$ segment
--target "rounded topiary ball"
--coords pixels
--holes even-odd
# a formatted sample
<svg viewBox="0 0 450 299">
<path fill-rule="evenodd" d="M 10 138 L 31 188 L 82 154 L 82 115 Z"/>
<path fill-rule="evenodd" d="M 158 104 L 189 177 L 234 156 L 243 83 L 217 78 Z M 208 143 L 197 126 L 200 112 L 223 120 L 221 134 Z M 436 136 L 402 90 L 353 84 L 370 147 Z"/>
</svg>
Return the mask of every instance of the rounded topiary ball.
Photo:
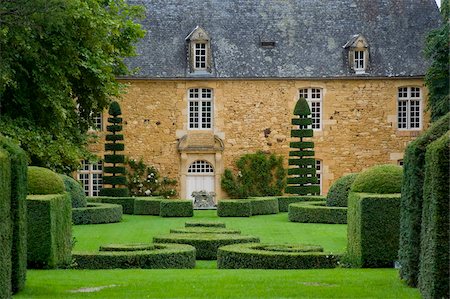
<svg viewBox="0 0 450 299">
<path fill-rule="evenodd" d="M 58 174 L 51 170 L 46 168 L 34 166 L 28 166 L 28 194 L 38 195 L 51 194 L 57 194 L 64 193 L 65 189 L 64 184 L 62 178 Z"/>
<path fill-rule="evenodd" d="M 347 207 L 348 196 L 350 189 L 358 174 L 349 174 L 344 176 L 343 176 L 334 182 L 334 183 L 330 188 L 327 194 L 326 201 L 326 206 L 343 207 Z"/>
<path fill-rule="evenodd" d="M 69 193 L 71 198 L 72 208 L 82 208 L 87 206 L 87 202 L 85 193 L 81 184 L 81 183 L 69 176 L 60 174 L 62 175 L 60 175 L 63 180 L 65 188 L 65 191 Z"/>
<path fill-rule="evenodd" d="M 402 167 L 390 164 L 384 165 L 378 165 L 370 168 L 360 173 L 355 180 L 351 187 L 351 192 L 374 193 L 385 194 L 396 193 L 400 193 L 402 184 L 403 172 Z"/>
</svg>

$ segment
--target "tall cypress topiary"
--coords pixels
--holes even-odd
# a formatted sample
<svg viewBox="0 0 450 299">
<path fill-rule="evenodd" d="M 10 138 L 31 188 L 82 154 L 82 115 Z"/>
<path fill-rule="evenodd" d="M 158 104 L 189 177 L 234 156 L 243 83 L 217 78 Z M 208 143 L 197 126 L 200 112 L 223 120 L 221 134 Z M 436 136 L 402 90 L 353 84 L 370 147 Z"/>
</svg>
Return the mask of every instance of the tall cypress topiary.
<svg viewBox="0 0 450 299">
<path fill-rule="evenodd" d="M 294 117 L 292 120 L 292 125 L 299 127 L 291 130 L 291 137 L 299 138 L 299 141 L 295 141 L 290 143 L 291 150 L 289 154 L 290 157 L 289 162 L 290 167 L 288 170 L 289 177 L 287 181 L 286 193 L 299 195 L 318 194 L 320 193 L 320 188 L 316 174 L 314 154 L 314 143 L 311 141 L 304 141 L 313 136 L 313 130 L 309 127 L 312 123 L 310 108 L 307 102 L 304 98 L 300 98 L 297 102 L 294 111 Z"/>
<path fill-rule="evenodd" d="M 119 186 L 126 186 L 127 182 L 125 174 L 125 156 L 122 154 L 117 154 L 117 152 L 124 151 L 124 144 L 119 142 L 124 140 L 123 134 L 117 134 L 122 131 L 122 125 L 121 110 L 119 103 L 115 101 L 110 104 L 109 111 L 110 117 L 108 119 L 109 124 L 107 127 L 107 131 L 111 133 L 106 135 L 105 151 L 109 151 L 113 154 L 105 154 L 104 161 L 106 163 L 112 164 L 112 166 L 105 166 L 103 172 L 110 175 L 103 176 L 103 183 L 112 187 L 108 188 L 104 188 L 100 191 L 100 195 L 102 196 L 125 197 L 129 195 L 129 190 L 125 187 L 116 187 Z"/>
</svg>

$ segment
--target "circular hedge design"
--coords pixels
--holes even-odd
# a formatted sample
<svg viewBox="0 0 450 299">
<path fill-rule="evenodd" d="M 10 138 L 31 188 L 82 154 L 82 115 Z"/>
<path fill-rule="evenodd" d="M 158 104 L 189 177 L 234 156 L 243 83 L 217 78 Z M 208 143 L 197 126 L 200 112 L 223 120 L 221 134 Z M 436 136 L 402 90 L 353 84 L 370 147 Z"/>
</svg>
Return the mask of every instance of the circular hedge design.
<svg viewBox="0 0 450 299">
<path fill-rule="evenodd" d="M 288 217 L 290 222 L 313 223 L 342 224 L 347 224 L 347 207 L 329 207 L 325 205 L 325 201 L 320 201 L 318 202 L 306 202 L 294 203 L 289 205 Z"/>
<path fill-rule="evenodd" d="M 369 193 L 388 194 L 397 193 L 401 193 L 402 180 L 403 176 L 403 171 L 402 167 L 395 165 L 389 164 L 384 165 L 378 165 L 367 169 L 359 174 L 354 182 L 351 187 L 351 192 Z"/>
<path fill-rule="evenodd" d="M 153 238 L 153 242 L 158 243 L 171 243 L 188 244 L 194 246 L 196 249 L 196 258 L 200 260 L 213 260 L 217 259 L 217 251 L 219 247 L 232 244 L 245 243 L 255 243 L 260 242 L 259 238 L 254 236 L 249 236 L 229 234 L 215 234 L 211 233 L 205 234 L 198 234 L 192 233 L 190 234 L 172 234 L 160 236 L 156 236 Z"/>
<path fill-rule="evenodd" d="M 155 250 L 156 248 L 154 244 L 138 243 L 135 243 L 131 244 L 109 244 L 100 246 L 99 251 L 138 251 L 151 250 Z"/>
<path fill-rule="evenodd" d="M 28 194 L 35 195 L 56 194 L 60 194 L 65 192 L 65 188 L 63 180 L 58 174 L 49 169 L 41 167 L 33 166 L 28 166 Z"/>
<path fill-rule="evenodd" d="M 347 207 L 348 197 L 349 192 L 352 185 L 356 178 L 357 178 L 358 174 L 349 174 L 342 177 L 335 181 L 333 185 L 330 188 L 327 194 L 326 201 L 326 205 L 329 206 L 343 207 Z"/>
<path fill-rule="evenodd" d="M 122 219 L 123 209 L 122 205 L 101 203 L 96 203 L 88 202 L 87 207 L 81 208 L 76 208 L 72 209 L 72 218 L 73 224 L 77 225 L 82 224 L 99 224 L 120 222 Z"/>
<path fill-rule="evenodd" d="M 225 228 L 226 226 L 224 222 L 210 221 L 187 221 L 189 222 L 185 222 L 185 227 L 210 227 Z"/>
<path fill-rule="evenodd" d="M 183 268 L 195 268 L 195 248 L 189 245 L 181 244 L 153 244 L 154 249 L 148 250 L 136 250 L 132 251 L 128 250 L 120 251 L 79 252 L 73 252 L 72 256 L 74 260 L 74 268 L 79 269 L 112 269 L 119 268 L 123 269 L 132 268 L 155 269 L 174 268 L 180 269 Z M 130 248 L 135 244 L 125 244 L 122 246 Z M 141 246 L 141 244 L 135 246 Z"/>
<path fill-rule="evenodd" d="M 322 247 L 314 245 L 290 244 L 291 245 L 261 244 L 248 243 L 246 244 L 237 244 L 220 247 L 218 251 L 218 268 L 225 269 L 239 269 L 243 268 L 252 269 L 307 269 L 336 268 L 339 257 L 330 253 L 324 253 Z"/>
<path fill-rule="evenodd" d="M 81 183 L 69 176 L 60 174 L 61 177 L 64 183 L 65 189 L 65 191 L 69 193 L 71 198 L 72 208 L 77 208 L 86 207 L 87 205 L 86 195 L 85 194 L 82 186 Z"/>
<path fill-rule="evenodd" d="M 170 233 L 182 233 L 187 234 L 185 233 L 205 234 L 209 234 L 213 233 L 218 234 L 240 234 L 241 232 L 240 230 L 221 228 L 223 227 L 202 227 L 198 226 L 200 227 L 189 227 L 172 229 L 171 228 Z"/>
</svg>

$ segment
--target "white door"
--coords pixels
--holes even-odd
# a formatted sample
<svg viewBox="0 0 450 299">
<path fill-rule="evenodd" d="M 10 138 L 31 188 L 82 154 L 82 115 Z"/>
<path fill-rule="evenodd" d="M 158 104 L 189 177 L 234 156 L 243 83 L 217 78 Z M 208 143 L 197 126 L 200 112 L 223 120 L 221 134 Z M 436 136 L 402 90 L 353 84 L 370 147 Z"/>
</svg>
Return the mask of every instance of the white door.
<svg viewBox="0 0 450 299">
<path fill-rule="evenodd" d="M 193 192 L 198 191 L 215 192 L 214 183 L 214 170 L 212 166 L 209 162 L 202 160 L 196 161 L 191 164 L 188 169 L 188 174 L 186 178 L 186 186 L 187 190 L 186 194 L 188 199 L 194 200 L 194 197 L 192 195 Z"/>
</svg>

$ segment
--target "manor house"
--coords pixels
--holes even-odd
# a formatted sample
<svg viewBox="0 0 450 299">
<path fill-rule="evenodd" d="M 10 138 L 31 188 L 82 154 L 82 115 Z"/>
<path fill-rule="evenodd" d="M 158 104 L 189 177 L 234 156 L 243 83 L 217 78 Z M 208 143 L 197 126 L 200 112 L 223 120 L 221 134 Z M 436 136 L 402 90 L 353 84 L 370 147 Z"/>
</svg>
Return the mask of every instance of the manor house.
<svg viewBox="0 0 450 299">
<path fill-rule="evenodd" d="M 127 60 L 129 66 L 138 70 L 133 76 L 118 79 L 129 86 L 121 102 L 124 121 L 125 154 L 157 167 L 162 174 L 178 180 L 178 192 L 181 198 L 190 198 L 193 191 L 215 191 L 217 200 L 226 196 L 219 185 L 224 168 L 233 168 L 236 160 L 243 154 L 261 151 L 283 155 L 287 166 L 293 107 L 300 96 L 308 99 L 312 112 L 317 172 L 320 179 L 322 195 L 326 193 L 332 183 L 345 174 L 358 172 L 370 166 L 381 163 L 402 164 L 404 148 L 429 125 L 426 112 L 427 90 L 424 84 L 424 75 L 429 64 L 422 56 L 426 34 L 440 24 L 440 15 L 434 0 L 141 0 L 132 0 L 131 3 L 146 6 L 146 18 L 141 22 L 147 33 L 137 46 L 138 56 Z M 101 184 L 101 165 L 84 164 L 80 174 L 88 193 L 94 196 Z"/>
</svg>

